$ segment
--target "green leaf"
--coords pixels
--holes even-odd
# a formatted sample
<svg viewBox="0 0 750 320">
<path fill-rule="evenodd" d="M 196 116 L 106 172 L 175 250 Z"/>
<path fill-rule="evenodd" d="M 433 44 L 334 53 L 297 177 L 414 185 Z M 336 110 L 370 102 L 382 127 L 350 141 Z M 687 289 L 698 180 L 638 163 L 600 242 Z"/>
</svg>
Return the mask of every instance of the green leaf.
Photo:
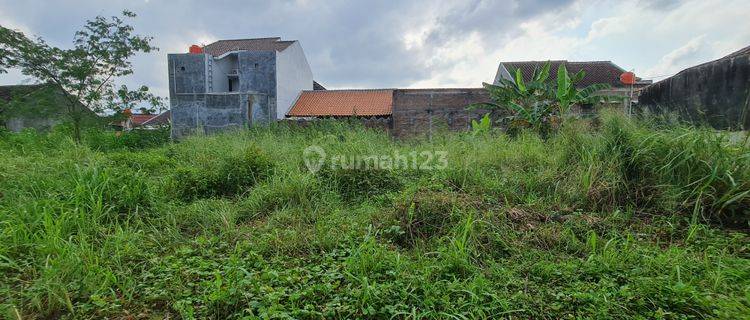
<svg viewBox="0 0 750 320">
<path fill-rule="evenodd" d="M 544 82 L 549 78 L 551 64 L 548 60 L 542 67 L 541 70 L 537 73 L 535 73 L 534 81 L 543 83 Z"/>
<path fill-rule="evenodd" d="M 610 89 L 610 85 L 606 84 L 593 84 L 576 92 L 574 100 L 579 101 L 585 101 L 591 97 L 596 96 L 596 93 L 602 90 Z"/>
<path fill-rule="evenodd" d="M 515 83 L 517 87 L 520 92 L 526 92 L 526 88 L 520 68 L 518 69 L 516 69 L 515 78 Z"/>
<path fill-rule="evenodd" d="M 556 96 L 558 100 L 566 100 L 567 96 L 571 83 L 567 70 L 563 64 L 561 64 L 558 69 L 557 78 L 557 91 Z"/>
</svg>

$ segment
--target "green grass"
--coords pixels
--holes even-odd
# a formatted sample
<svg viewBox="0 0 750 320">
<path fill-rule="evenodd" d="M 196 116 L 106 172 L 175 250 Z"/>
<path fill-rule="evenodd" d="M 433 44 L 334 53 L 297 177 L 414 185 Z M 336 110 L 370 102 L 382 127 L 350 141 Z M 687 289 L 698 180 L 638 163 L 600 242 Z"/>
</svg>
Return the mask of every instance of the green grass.
<svg viewBox="0 0 750 320">
<path fill-rule="evenodd" d="M 448 133 L 427 139 L 393 140 L 383 133 L 326 122 L 303 129 L 281 125 L 169 143 L 158 137 L 124 137 L 126 144 L 110 133 L 89 133 L 84 146 L 76 146 L 65 132 L 0 134 L 0 316 L 12 319 L 51 318 L 233 318 L 410 318 L 666 319 L 743 318 L 750 314 L 750 239 L 747 232 L 750 212 L 750 149 L 710 130 L 649 124 L 608 113 L 594 122 L 571 122 L 558 134 L 545 141 L 528 132 L 511 138 L 498 132 L 479 135 Z M 358 171 L 325 168 L 317 174 L 308 173 L 301 155 L 308 145 L 319 145 L 330 155 L 384 155 L 428 151 L 448 151 L 448 166 L 443 170 L 402 169 Z"/>
</svg>

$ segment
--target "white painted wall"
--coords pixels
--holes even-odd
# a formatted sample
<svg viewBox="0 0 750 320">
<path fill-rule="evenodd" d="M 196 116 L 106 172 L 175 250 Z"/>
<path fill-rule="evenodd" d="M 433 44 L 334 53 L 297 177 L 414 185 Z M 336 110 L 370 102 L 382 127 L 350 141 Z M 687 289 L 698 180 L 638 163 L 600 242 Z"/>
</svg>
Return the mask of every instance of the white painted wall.
<svg viewBox="0 0 750 320">
<path fill-rule="evenodd" d="M 500 84 L 500 79 L 504 78 L 505 79 L 509 80 L 513 80 L 513 77 L 504 65 L 500 63 L 493 83 L 497 85 Z"/>
<path fill-rule="evenodd" d="M 228 92 L 228 79 L 227 74 L 238 67 L 237 57 L 236 54 L 230 54 L 220 59 L 213 59 L 213 67 L 212 82 L 213 88 L 212 92 Z M 237 86 L 233 89 L 238 90 L 238 83 Z"/>
<path fill-rule="evenodd" d="M 294 43 L 281 52 L 277 52 L 276 59 L 276 88 L 277 102 L 276 119 L 283 119 L 302 90 L 312 90 L 313 86 L 313 77 L 312 72 L 299 41 L 295 41 Z"/>
</svg>

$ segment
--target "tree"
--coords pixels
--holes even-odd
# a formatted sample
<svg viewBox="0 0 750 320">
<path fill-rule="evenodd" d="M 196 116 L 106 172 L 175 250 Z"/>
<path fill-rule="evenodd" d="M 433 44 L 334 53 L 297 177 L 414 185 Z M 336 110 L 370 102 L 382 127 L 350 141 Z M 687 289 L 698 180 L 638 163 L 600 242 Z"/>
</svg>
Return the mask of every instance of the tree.
<svg viewBox="0 0 750 320">
<path fill-rule="evenodd" d="M 535 69 L 529 82 L 525 83 L 520 68 L 515 71 L 513 80 L 501 79 L 499 85 L 483 83 L 484 88 L 489 92 L 492 103 L 480 103 L 471 105 L 470 108 L 482 108 L 492 110 L 508 110 L 512 113 L 509 118 L 508 128 L 511 132 L 523 128 L 531 128 L 546 137 L 561 124 L 572 106 L 590 103 L 595 98 L 600 97 L 597 92 L 610 87 L 606 84 L 595 84 L 582 89 L 577 89 L 576 84 L 586 76 L 583 70 L 571 76 L 563 64 L 558 69 L 556 82 L 549 79 L 550 73 L 550 63 L 546 62 L 540 69 Z"/>
<path fill-rule="evenodd" d="M 73 138 L 78 144 L 81 140 L 81 122 L 85 108 L 101 114 L 107 111 L 119 111 L 140 102 L 148 103 L 155 107 L 162 104 L 161 98 L 152 95 L 145 85 L 133 91 L 124 86 L 116 88 L 115 81 L 119 78 L 133 73 L 130 59 L 138 53 L 146 53 L 159 49 L 151 45 L 152 38 L 133 34 L 133 27 L 124 21 L 137 16 L 132 12 L 125 10 L 121 16 L 113 16 L 109 18 L 98 16 L 86 22 L 83 28 L 74 35 L 73 48 L 63 49 L 49 45 L 40 37 L 32 39 L 17 30 L 13 30 L 0 25 L 0 73 L 4 73 L 10 68 L 20 69 L 22 73 L 59 88 L 64 93 L 66 104 L 66 112 L 70 117 L 73 127 Z"/>
</svg>

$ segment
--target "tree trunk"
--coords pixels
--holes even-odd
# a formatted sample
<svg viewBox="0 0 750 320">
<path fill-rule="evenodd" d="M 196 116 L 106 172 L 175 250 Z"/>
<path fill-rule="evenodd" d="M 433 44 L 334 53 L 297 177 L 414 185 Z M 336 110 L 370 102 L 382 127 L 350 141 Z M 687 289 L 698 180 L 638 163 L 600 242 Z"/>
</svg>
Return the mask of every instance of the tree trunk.
<svg viewBox="0 0 750 320">
<path fill-rule="evenodd" d="M 82 116 L 81 115 L 80 110 L 76 110 L 76 106 L 72 106 L 69 110 L 71 119 L 72 119 L 73 131 L 73 138 L 76 145 L 80 145 L 81 143 L 81 120 Z"/>
<path fill-rule="evenodd" d="M 81 133 L 80 122 L 80 118 L 76 118 L 73 122 L 73 137 L 76 144 L 79 145 L 81 144 Z"/>
</svg>

